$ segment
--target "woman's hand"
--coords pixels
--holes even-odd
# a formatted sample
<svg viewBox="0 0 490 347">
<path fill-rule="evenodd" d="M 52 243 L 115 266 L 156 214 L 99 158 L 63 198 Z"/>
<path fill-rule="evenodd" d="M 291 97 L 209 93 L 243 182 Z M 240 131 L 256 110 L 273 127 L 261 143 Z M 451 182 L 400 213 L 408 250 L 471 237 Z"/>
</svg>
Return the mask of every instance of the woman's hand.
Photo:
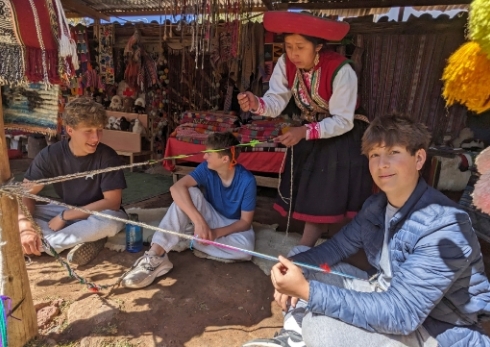
<svg viewBox="0 0 490 347">
<path fill-rule="evenodd" d="M 256 97 L 253 93 L 246 91 L 248 92 L 239 93 L 237 97 L 240 107 L 242 111 L 247 112 L 252 110 L 256 111 L 259 107 L 257 98 Z"/>
<path fill-rule="evenodd" d="M 275 138 L 274 141 L 282 143 L 285 146 L 290 147 L 295 145 L 302 139 L 306 138 L 306 133 L 307 129 L 304 125 L 300 127 L 293 127 L 289 129 L 286 133 Z"/>
</svg>

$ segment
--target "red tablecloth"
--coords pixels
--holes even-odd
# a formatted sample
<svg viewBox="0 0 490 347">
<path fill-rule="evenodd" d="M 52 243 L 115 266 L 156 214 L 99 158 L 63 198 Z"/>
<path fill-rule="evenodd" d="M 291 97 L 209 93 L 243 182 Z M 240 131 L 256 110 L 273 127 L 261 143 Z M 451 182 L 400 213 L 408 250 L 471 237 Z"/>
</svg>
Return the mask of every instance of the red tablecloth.
<svg viewBox="0 0 490 347">
<path fill-rule="evenodd" d="M 238 162 L 251 171 L 269 173 L 279 173 L 285 152 L 241 152 L 238 158 Z M 189 153 L 192 153 L 205 150 L 205 146 L 200 144 L 194 144 L 177 140 L 176 138 L 168 138 L 164 156 L 166 157 Z M 199 154 L 182 160 L 177 160 L 177 163 L 186 162 L 192 162 L 199 163 L 203 161 L 203 154 Z M 176 168 L 171 160 L 166 160 L 162 163 L 165 169 L 172 171 Z"/>
</svg>

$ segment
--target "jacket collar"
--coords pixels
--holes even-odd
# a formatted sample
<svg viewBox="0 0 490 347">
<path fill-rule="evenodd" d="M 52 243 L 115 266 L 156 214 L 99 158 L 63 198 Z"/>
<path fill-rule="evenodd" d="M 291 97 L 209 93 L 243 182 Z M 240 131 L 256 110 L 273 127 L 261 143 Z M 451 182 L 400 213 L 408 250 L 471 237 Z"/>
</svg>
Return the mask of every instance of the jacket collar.
<svg viewBox="0 0 490 347">
<path fill-rule="evenodd" d="M 393 217 L 391 221 L 390 228 L 406 218 L 412 210 L 416 204 L 427 190 L 428 186 L 423 178 L 419 178 L 418 182 L 414 190 L 407 201 L 397 212 Z M 385 211 L 387 203 L 387 198 L 385 192 L 380 192 L 374 202 L 368 206 L 366 212 L 366 218 L 373 224 L 379 226 L 384 226 Z"/>
</svg>

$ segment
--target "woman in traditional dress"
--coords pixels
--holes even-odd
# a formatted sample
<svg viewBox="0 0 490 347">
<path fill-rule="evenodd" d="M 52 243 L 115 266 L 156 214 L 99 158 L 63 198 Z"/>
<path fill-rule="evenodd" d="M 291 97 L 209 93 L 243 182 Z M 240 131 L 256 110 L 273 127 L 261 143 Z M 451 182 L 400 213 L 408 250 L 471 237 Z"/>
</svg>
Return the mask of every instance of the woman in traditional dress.
<svg viewBox="0 0 490 347">
<path fill-rule="evenodd" d="M 242 110 L 269 117 L 279 117 L 292 96 L 301 113 L 300 119 L 302 126 L 292 127 L 284 134 L 275 139 L 289 148 L 280 186 L 280 195 L 274 207 L 281 215 L 286 216 L 292 203 L 292 218 L 306 222 L 300 244 L 312 247 L 324 232 L 328 232 L 328 224 L 343 222 L 345 218 L 352 218 L 361 208 L 364 201 L 372 193 L 372 180 L 369 172 L 368 161 L 361 153 L 361 138 L 369 123 L 365 116 L 355 115 L 358 83 L 356 73 L 350 65 L 350 61 L 340 54 L 326 50 L 326 41 L 341 41 L 349 31 L 349 24 L 320 18 L 308 14 L 277 11 L 264 13 L 264 28 L 271 32 L 284 34 L 285 54 L 278 60 L 269 82 L 269 89 L 263 97 L 258 97 L 250 92 L 240 93 L 238 99 Z M 292 201 L 290 201 L 291 175 L 291 163 L 293 167 L 293 178 Z"/>
</svg>

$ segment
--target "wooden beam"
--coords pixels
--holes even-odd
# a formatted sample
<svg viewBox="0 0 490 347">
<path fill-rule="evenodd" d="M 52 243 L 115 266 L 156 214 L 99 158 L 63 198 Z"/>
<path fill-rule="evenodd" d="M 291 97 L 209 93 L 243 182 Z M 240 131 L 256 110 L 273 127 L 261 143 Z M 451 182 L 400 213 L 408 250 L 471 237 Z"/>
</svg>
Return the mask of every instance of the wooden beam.
<svg viewBox="0 0 490 347">
<path fill-rule="evenodd" d="M 344 1 L 328 0 L 326 1 L 319 1 L 304 3 L 284 2 L 281 4 L 287 4 L 288 9 L 320 10 L 323 9 L 341 9 L 364 8 L 376 8 L 395 7 L 418 6 L 427 6 L 450 5 L 462 5 L 469 4 L 472 0 L 396 0 L 374 1 L 356 0 Z"/>
<path fill-rule="evenodd" d="M 97 11 L 78 0 L 60 0 L 64 8 L 80 14 L 79 18 L 80 17 L 89 17 L 95 19 L 100 19 L 110 21 L 110 17 L 107 15 L 98 11 Z"/>
<path fill-rule="evenodd" d="M 37 318 L 33 303 L 27 271 L 20 239 L 20 235 L 18 227 L 18 221 L 17 202 L 9 196 L 0 193 L 0 294 L 10 297 L 12 301 L 12 307 L 19 306 L 13 314 L 18 320 L 11 317 L 7 318 L 7 327 L 8 345 L 12 347 L 21 347 L 37 335 Z M 4 129 L 3 110 L 0 96 L 0 184 L 7 182 L 10 178 L 11 174 Z"/>
</svg>

